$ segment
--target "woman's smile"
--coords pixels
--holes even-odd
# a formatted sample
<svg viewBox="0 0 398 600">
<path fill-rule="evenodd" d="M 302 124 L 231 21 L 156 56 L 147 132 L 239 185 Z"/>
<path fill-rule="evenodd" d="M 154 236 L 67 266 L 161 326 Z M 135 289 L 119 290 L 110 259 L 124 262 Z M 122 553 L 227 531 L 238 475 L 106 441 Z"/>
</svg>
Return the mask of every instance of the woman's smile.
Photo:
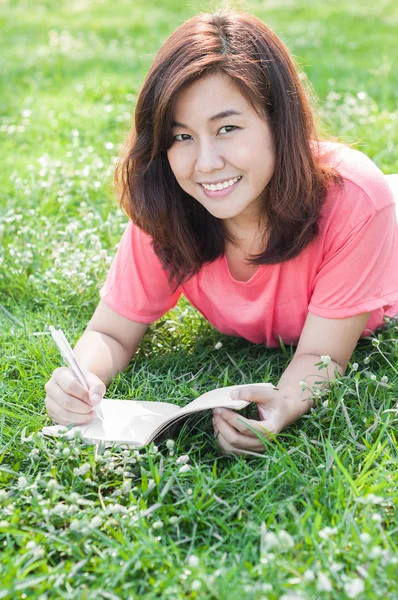
<svg viewBox="0 0 398 600">
<path fill-rule="evenodd" d="M 229 180 L 228 183 L 232 181 L 232 184 L 228 186 L 218 190 L 210 189 L 206 189 L 203 184 L 199 184 L 203 191 L 208 197 L 213 198 L 217 198 L 226 196 L 231 194 L 236 188 L 242 179 L 241 175 L 240 178 L 236 180 L 236 178 L 233 180 Z M 216 187 L 214 186 L 208 186 L 211 187 Z"/>
</svg>

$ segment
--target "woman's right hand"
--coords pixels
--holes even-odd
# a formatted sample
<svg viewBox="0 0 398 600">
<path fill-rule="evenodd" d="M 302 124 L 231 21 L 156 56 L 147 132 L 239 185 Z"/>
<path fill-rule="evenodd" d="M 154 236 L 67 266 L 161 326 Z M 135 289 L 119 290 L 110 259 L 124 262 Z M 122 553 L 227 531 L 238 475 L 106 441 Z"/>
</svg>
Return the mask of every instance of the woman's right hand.
<svg viewBox="0 0 398 600">
<path fill-rule="evenodd" d="M 49 416 L 57 423 L 61 425 L 68 425 L 72 423 L 76 425 L 84 424 L 90 422 L 96 414 L 94 406 L 100 403 L 106 391 L 106 387 L 102 380 L 96 375 L 90 372 L 84 373 L 89 384 L 89 390 L 85 389 L 79 382 L 69 368 L 65 367 L 60 367 L 55 369 L 50 379 L 44 386 L 46 392 L 45 405 Z"/>
</svg>

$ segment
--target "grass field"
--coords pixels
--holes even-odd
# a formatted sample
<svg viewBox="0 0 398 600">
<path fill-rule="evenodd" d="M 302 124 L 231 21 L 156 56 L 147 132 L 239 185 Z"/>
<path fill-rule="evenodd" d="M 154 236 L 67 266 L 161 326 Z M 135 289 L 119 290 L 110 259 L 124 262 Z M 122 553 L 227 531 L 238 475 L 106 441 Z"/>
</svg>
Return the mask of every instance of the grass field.
<svg viewBox="0 0 398 600">
<path fill-rule="evenodd" d="M 60 362 L 47 326 L 61 327 L 75 344 L 100 299 L 98 295 L 126 222 L 111 187 L 113 164 L 130 125 L 139 88 L 158 48 L 179 24 L 197 12 L 218 8 L 222 3 L 101 0 L 0 0 L 0 141 L 0 598 L 120 599 L 131 598 L 266 600 L 397 598 L 397 457 L 398 323 L 392 320 L 380 334 L 359 342 L 344 377 L 337 380 L 323 400 L 327 401 L 267 444 L 263 456 L 225 456 L 220 453 L 208 414 L 191 431 L 185 426 L 174 442 L 163 441 L 137 452 L 122 448 L 96 449 L 77 440 L 69 444 L 36 434 L 50 421 L 44 407 L 44 385 Z M 264 20 L 281 36 L 312 83 L 324 130 L 366 152 L 385 173 L 398 172 L 398 73 L 395 59 L 398 7 L 394 0 L 337 2 L 293 0 L 268 0 L 234 4 Z M 112 381 L 106 397 L 173 401 L 181 405 L 211 388 L 241 383 L 277 381 L 294 354 L 294 346 L 271 349 L 220 334 L 182 299 L 176 308 L 150 328 L 129 368 Z"/>
</svg>

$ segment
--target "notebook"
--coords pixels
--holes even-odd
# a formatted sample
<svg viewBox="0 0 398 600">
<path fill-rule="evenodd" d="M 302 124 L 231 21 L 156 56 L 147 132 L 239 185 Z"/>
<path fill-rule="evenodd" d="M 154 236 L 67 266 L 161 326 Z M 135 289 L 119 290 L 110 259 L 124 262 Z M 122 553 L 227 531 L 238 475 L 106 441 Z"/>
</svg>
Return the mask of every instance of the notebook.
<svg viewBox="0 0 398 600">
<path fill-rule="evenodd" d="M 131 400 L 103 399 L 101 403 L 104 419 L 97 416 L 87 424 L 66 426 L 62 425 L 45 426 L 42 430 L 43 434 L 56 437 L 61 435 L 72 439 L 79 431 L 83 440 L 89 443 L 107 442 L 127 445 L 139 448 L 152 442 L 169 427 L 183 418 L 202 411 L 220 407 L 240 410 L 249 405 L 248 401 L 231 399 L 229 394 L 232 390 L 246 387 L 261 386 L 275 387 L 270 383 L 259 383 L 219 388 L 208 391 L 192 401 L 182 408 L 174 404 L 166 402 Z"/>
</svg>

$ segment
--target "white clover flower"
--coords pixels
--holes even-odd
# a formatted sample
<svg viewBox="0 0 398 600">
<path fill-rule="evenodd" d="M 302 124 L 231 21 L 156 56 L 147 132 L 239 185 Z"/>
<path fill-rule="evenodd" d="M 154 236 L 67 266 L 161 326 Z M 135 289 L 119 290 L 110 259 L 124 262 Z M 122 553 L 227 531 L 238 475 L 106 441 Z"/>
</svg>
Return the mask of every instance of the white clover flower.
<svg viewBox="0 0 398 600">
<path fill-rule="evenodd" d="M 374 347 L 378 347 L 380 344 L 380 340 L 376 339 L 374 339 L 372 340 L 372 344 Z"/>
<path fill-rule="evenodd" d="M 352 368 L 353 371 L 357 371 L 359 367 L 358 363 L 354 362 L 356 363 L 353 363 Z"/>
<path fill-rule="evenodd" d="M 275 548 L 279 546 L 279 541 L 277 535 L 273 532 L 266 532 L 262 537 L 262 542 L 264 549 L 268 551 L 270 549 Z"/>
<path fill-rule="evenodd" d="M 168 450 L 173 450 L 175 445 L 175 444 L 174 440 L 170 439 L 168 439 L 166 443 L 166 448 L 167 446 Z"/>
<path fill-rule="evenodd" d="M 369 357 L 365 357 L 364 361 L 363 361 L 365 365 L 369 364 L 370 360 L 370 359 Z"/>
<path fill-rule="evenodd" d="M 122 492 L 125 494 L 129 493 L 131 489 L 131 485 L 132 485 L 130 480 L 125 480 L 123 483 L 122 488 Z"/>
<path fill-rule="evenodd" d="M 323 539 L 327 539 L 333 535 L 337 534 L 337 530 L 338 531 L 336 527 L 333 528 L 327 527 L 326 527 L 318 532 L 319 536 Z"/>
<path fill-rule="evenodd" d="M 18 488 L 22 490 L 26 488 L 28 484 L 26 477 L 22 476 L 18 478 Z"/>
<path fill-rule="evenodd" d="M 37 545 L 35 541 L 31 540 L 26 544 L 26 548 L 28 549 L 32 549 L 36 547 Z"/>
<path fill-rule="evenodd" d="M 79 531 L 80 527 L 80 521 L 77 519 L 73 519 L 70 524 L 70 526 L 69 526 L 72 531 Z"/>
<path fill-rule="evenodd" d="M 58 482 L 54 479 L 50 479 L 47 483 L 47 490 L 49 490 L 50 491 L 59 487 Z"/>
<path fill-rule="evenodd" d="M 172 524 L 176 524 L 178 521 L 179 520 L 177 516 L 172 516 L 171 518 L 170 516 L 169 523 Z"/>
<path fill-rule="evenodd" d="M 355 598 L 364 591 L 365 587 L 363 580 L 359 578 L 355 578 L 345 584 L 344 587 L 346 593 L 349 598 Z"/>
<path fill-rule="evenodd" d="M 200 562 L 199 558 L 195 555 L 190 555 L 187 560 L 188 563 L 190 567 L 195 568 L 197 568 L 198 567 Z"/>
<path fill-rule="evenodd" d="M 312 581 L 315 579 L 315 575 L 313 571 L 309 569 L 307 569 L 304 573 L 304 579 L 307 581 Z"/>
<path fill-rule="evenodd" d="M 102 519 L 98 516 L 93 516 L 89 524 L 90 528 L 96 528 L 100 527 L 102 523 Z"/>
<path fill-rule="evenodd" d="M 152 526 L 154 530 L 155 529 L 159 529 L 163 527 L 163 522 L 160 520 L 156 521 L 155 521 Z"/>
<path fill-rule="evenodd" d="M 223 345 L 222 342 L 217 342 L 215 345 L 215 349 L 217 350 L 221 349 Z"/>
<path fill-rule="evenodd" d="M 7 497 L 7 492 L 5 490 L 1 490 L 0 488 L 0 502 L 6 499 Z"/>
<path fill-rule="evenodd" d="M 381 547 L 379 546 L 373 546 L 375 547 L 371 548 L 368 555 L 371 559 L 380 557 L 383 553 L 383 551 Z"/>
<path fill-rule="evenodd" d="M 373 504 L 371 505 L 376 505 L 382 503 L 384 500 L 384 498 L 376 495 L 372 493 L 370 493 L 363 497 L 356 498 L 355 501 L 362 504 L 368 505 Z"/>
<path fill-rule="evenodd" d="M 63 449 L 62 454 L 65 457 L 70 457 L 68 456 L 72 453 L 71 452 L 70 448 L 67 448 L 67 447 Z"/>
<path fill-rule="evenodd" d="M 370 379 L 374 381 L 375 379 L 376 381 L 377 377 L 375 374 L 371 374 L 370 377 Z"/>
<path fill-rule="evenodd" d="M 361 542 L 367 545 L 369 544 L 372 538 L 371 537 L 369 533 L 365 532 L 363 533 L 361 533 L 359 537 Z"/>
<path fill-rule="evenodd" d="M 280 549 L 282 550 L 286 550 L 291 548 L 295 546 L 294 540 L 290 534 L 286 531 L 284 530 L 280 530 L 277 535 L 279 541 Z"/>
<path fill-rule="evenodd" d="M 329 365 L 331 361 L 331 357 L 328 355 L 321 355 L 321 361 L 323 364 L 323 365 L 327 366 Z"/>
<path fill-rule="evenodd" d="M 117 503 L 112 503 L 114 504 L 108 504 L 106 507 L 106 513 L 108 514 L 112 514 L 121 513 L 125 514 L 128 512 L 126 507 Z"/>
<path fill-rule="evenodd" d="M 332 591 L 332 584 L 329 578 L 326 573 L 320 572 L 318 574 L 317 589 L 320 591 L 324 591 L 328 592 Z"/>
<path fill-rule="evenodd" d="M 300 381 L 299 384 L 302 391 L 307 390 L 309 386 L 308 385 L 305 381 Z"/>
<path fill-rule="evenodd" d="M 188 455 L 180 455 L 176 460 L 176 464 L 184 464 L 188 463 L 190 459 Z"/>
<path fill-rule="evenodd" d="M 199 580 L 196 580 L 192 581 L 191 587 L 193 591 L 198 591 L 201 587 L 201 582 Z"/>
<path fill-rule="evenodd" d="M 192 469 L 190 465 L 185 464 L 180 467 L 179 472 L 182 473 L 188 472 Z"/>
<path fill-rule="evenodd" d="M 7 521 L 3 520 L 1 520 L 0 523 L 0 529 L 8 528 L 9 524 Z"/>
<path fill-rule="evenodd" d="M 386 383 L 390 380 L 389 379 L 386 375 L 383 375 L 381 378 L 381 382 Z"/>
<path fill-rule="evenodd" d="M 73 473 L 75 475 L 84 475 L 88 472 L 90 471 L 91 467 L 89 463 L 85 463 L 78 468 L 74 468 Z"/>
</svg>

